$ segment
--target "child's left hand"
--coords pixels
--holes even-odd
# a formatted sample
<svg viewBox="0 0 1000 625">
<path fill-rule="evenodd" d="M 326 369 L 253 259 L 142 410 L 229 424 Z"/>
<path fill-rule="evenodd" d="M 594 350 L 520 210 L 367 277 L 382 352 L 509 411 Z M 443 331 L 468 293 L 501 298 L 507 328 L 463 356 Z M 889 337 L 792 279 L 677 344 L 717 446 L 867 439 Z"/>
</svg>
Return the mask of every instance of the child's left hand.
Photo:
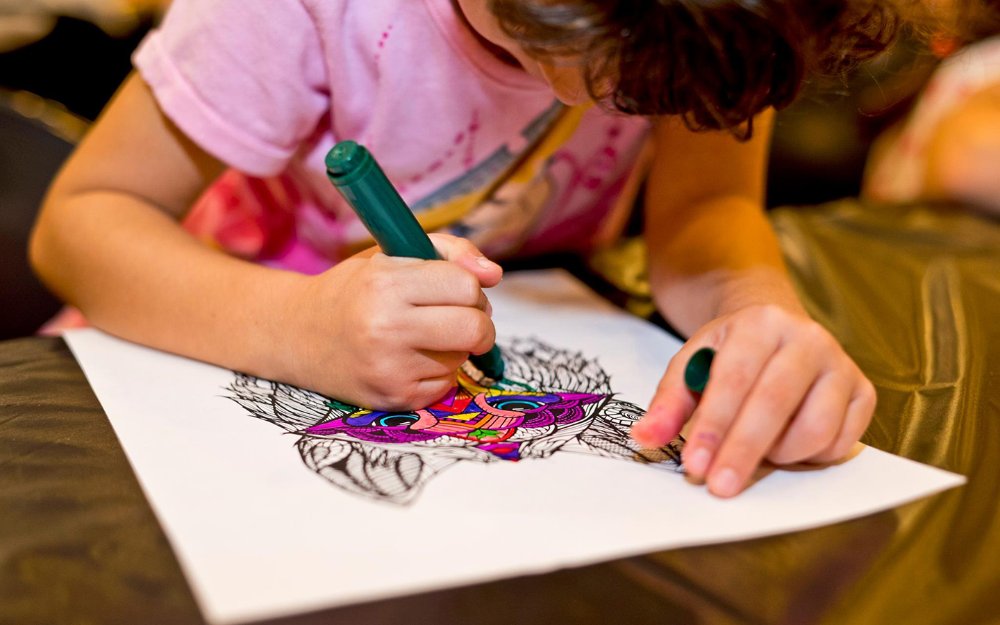
<svg viewBox="0 0 1000 625">
<path fill-rule="evenodd" d="M 632 435 L 638 443 L 651 447 L 661 446 L 676 437 L 687 420 L 693 420 L 682 455 L 686 474 L 697 480 L 706 480 L 711 493 L 728 498 L 745 489 L 758 465 L 765 459 L 778 465 L 802 462 L 829 462 L 845 458 L 870 422 L 876 401 L 874 387 L 826 329 L 801 312 L 774 305 L 756 305 L 743 308 L 713 320 L 698 330 L 672 359 L 645 416 L 633 427 Z M 709 381 L 699 402 L 685 386 L 683 376 L 689 357 L 702 346 L 717 349 Z"/>
</svg>

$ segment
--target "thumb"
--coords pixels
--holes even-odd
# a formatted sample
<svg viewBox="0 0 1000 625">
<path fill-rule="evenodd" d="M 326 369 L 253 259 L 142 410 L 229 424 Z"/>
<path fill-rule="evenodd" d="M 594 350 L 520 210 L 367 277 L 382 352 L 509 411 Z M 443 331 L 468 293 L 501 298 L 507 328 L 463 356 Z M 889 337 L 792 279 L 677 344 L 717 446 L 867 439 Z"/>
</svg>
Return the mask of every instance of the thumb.
<svg viewBox="0 0 1000 625">
<path fill-rule="evenodd" d="M 482 287 L 486 288 L 494 286 L 502 280 L 503 269 L 496 263 L 486 258 L 474 244 L 463 238 L 441 233 L 436 233 L 429 235 L 436 249 L 442 258 L 458 265 L 465 269 L 477 277 Z"/>
</svg>

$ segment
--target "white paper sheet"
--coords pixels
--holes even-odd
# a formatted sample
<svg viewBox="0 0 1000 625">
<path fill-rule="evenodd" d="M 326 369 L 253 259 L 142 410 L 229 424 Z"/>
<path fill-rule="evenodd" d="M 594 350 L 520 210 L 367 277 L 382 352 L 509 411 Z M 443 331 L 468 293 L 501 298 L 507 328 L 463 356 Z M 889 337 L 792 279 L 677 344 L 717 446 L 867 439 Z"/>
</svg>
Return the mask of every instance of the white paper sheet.
<svg viewBox="0 0 1000 625">
<path fill-rule="evenodd" d="M 556 271 L 512 275 L 490 293 L 501 347 L 538 367 L 550 387 L 575 390 L 574 367 L 593 383 L 604 372 L 613 395 L 600 401 L 558 398 L 583 405 L 582 412 L 563 411 L 554 425 L 521 428 L 500 447 L 469 447 L 479 439 L 448 436 L 405 446 L 354 441 L 343 428 L 303 437 L 292 431 L 323 419 L 298 409 L 301 401 L 315 408 L 317 398 L 246 378 L 226 370 L 133 345 L 93 330 L 71 331 L 66 337 L 102 404 L 177 555 L 208 621 L 219 624 L 237 623 L 351 603 L 581 565 L 667 548 L 736 540 L 803 529 L 864 515 L 961 484 L 964 478 L 868 448 L 846 464 L 808 472 L 775 472 L 735 499 L 720 500 L 685 482 L 674 466 L 636 463 L 611 423 L 634 417 L 627 401 L 644 407 L 678 342 L 659 329 L 612 308 L 566 274 Z M 287 421 L 256 419 L 248 409 L 272 410 L 277 404 Z M 488 442 L 504 435 L 494 423 L 474 432 Z M 333 481 L 308 468 L 297 444 L 303 439 L 305 452 Z M 407 476 L 411 483 L 378 483 L 389 466 L 389 477 Z M 363 464 L 332 461 L 346 449 Z M 520 462 L 504 460 L 517 442 Z M 373 482 L 357 487 L 357 476 L 375 475 Z"/>
</svg>

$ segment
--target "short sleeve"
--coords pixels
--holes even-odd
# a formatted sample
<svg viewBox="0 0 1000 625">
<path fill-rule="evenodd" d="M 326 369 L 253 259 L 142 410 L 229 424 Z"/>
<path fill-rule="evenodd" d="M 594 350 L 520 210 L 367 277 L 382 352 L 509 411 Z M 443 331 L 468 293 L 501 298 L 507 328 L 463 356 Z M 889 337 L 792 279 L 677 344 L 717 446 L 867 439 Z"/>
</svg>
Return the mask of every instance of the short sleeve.
<svg viewBox="0 0 1000 625">
<path fill-rule="evenodd" d="M 149 85 L 164 114 L 197 144 L 228 165 L 253 176 L 273 175 L 284 169 L 302 142 L 315 130 L 321 116 L 329 109 L 329 89 L 322 45 L 312 16 L 299 0 L 174 0 L 162 24 L 145 39 L 132 58 L 138 72 Z"/>
</svg>

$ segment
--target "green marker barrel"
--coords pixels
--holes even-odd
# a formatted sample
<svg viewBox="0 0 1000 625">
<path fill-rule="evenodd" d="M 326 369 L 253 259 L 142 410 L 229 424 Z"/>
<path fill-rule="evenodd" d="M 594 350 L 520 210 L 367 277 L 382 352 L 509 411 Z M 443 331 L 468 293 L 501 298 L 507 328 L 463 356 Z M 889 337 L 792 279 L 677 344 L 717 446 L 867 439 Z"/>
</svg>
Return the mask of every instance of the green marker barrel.
<svg viewBox="0 0 1000 625">
<path fill-rule="evenodd" d="M 427 235 L 371 154 L 365 147 L 348 140 L 336 144 L 328 153 L 325 160 L 328 177 L 333 185 L 349 203 L 385 254 L 392 256 L 434 260 L 440 258 Z M 495 380 L 502 379 L 505 367 L 498 347 L 494 345 L 485 354 L 469 356 L 472 364 L 487 376 Z"/>
</svg>

